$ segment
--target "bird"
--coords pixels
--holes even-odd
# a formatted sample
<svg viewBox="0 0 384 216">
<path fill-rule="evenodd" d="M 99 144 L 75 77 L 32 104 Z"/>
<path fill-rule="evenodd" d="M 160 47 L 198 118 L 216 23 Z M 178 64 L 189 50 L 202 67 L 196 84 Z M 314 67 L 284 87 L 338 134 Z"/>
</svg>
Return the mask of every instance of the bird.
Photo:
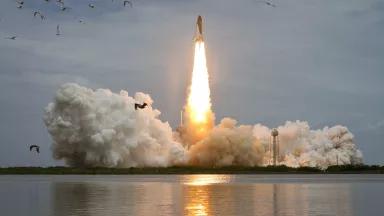
<svg viewBox="0 0 384 216">
<path fill-rule="evenodd" d="M 38 14 L 40 17 L 42 21 L 43 19 L 44 21 L 45 17 L 41 12 L 37 11 L 34 12 L 34 16 L 35 18 Z"/>
<path fill-rule="evenodd" d="M 34 17 L 37 17 L 35 16 L 40 15 L 40 12 L 36 11 L 34 13 Z"/>
<path fill-rule="evenodd" d="M 62 11 L 65 11 L 71 9 L 70 7 L 63 6 L 59 9 Z"/>
<path fill-rule="evenodd" d="M 64 7 L 64 1 L 62 0 L 58 0 L 56 1 L 58 5 L 59 3 L 61 7 Z"/>
<path fill-rule="evenodd" d="M 40 149 L 39 151 L 40 147 L 37 145 L 30 145 L 29 148 L 31 152 L 34 148 L 38 154 L 39 152 L 40 154 Z"/>
<path fill-rule="evenodd" d="M 149 104 L 145 103 L 141 104 L 135 103 L 135 110 L 139 109 L 137 108 L 143 109 Z"/>
<path fill-rule="evenodd" d="M 12 36 L 11 37 L 7 37 L 4 39 L 16 40 L 17 36 Z"/>
<path fill-rule="evenodd" d="M 94 8 L 95 6 L 94 5 L 90 3 L 90 4 L 87 5 L 91 8 Z"/>
<path fill-rule="evenodd" d="M 129 7 L 133 7 L 133 5 L 131 1 L 125 0 L 123 3 L 124 7 L 128 4 L 131 6 Z"/>
<path fill-rule="evenodd" d="M 272 7 L 276 7 L 276 5 L 271 2 L 262 0 L 260 0 L 257 2 L 263 3 L 267 5 Z"/>
<path fill-rule="evenodd" d="M 17 7 L 18 9 L 22 9 L 24 7 L 22 5 L 18 5 Z"/>
<path fill-rule="evenodd" d="M 24 1 L 16 1 L 17 4 L 23 5 L 24 3 Z"/>
<path fill-rule="evenodd" d="M 60 25 L 57 25 L 56 34 L 57 36 L 61 35 L 60 30 Z"/>
</svg>

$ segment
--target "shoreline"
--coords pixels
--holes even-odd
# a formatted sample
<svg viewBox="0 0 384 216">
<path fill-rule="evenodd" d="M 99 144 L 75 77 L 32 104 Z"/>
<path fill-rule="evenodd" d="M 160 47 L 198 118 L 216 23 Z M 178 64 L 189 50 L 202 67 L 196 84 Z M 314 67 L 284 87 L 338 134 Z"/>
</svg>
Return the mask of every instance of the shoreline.
<svg viewBox="0 0 384 216">
<path fill-rule="evenodd" d="M 152 175 L 161 174 L 175 175 L 180 174 L 384 174 L 384 166 L 372 165 L 373 166 L 363 165 L 356 166 L 348 165 L 343 166 L 331 166 L 324 170 L 311 167 L 305 167 L 293 168 L 284 166 L 250 167 L 237 166 L 217 167 L 178 166 L 166 167 L 118 168 L 92 167 L 85 167 L 81 168 L 77 167 L 0 167 L 0 175 L 143 175 L 148 174 Z"/>
</svg>

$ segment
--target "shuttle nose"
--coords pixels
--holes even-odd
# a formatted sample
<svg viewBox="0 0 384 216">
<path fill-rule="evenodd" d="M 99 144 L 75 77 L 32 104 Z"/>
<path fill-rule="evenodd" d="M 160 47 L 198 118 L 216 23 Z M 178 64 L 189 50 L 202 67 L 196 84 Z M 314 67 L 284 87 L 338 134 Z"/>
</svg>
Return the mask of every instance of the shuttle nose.
<svg viewBox="0 0 384 216">
<path fill-rule="evenodd" d="M 202 34 L 203 30 L 202 32 L 202 17 L 199 15 L 197 19 L 197 25 L 199 33 Z"/>
</svg>

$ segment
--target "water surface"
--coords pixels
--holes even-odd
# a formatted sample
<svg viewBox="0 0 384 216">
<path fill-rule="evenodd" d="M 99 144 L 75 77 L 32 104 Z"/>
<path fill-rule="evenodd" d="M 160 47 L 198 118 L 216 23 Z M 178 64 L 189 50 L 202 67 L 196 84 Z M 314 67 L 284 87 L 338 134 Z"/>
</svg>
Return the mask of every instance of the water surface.
<svg viewBox="0 0 384 216">
<path fill-rule="evenodd" d="M 9 216 L 25 215 L 32 216 L 40 216 L 51 215 L 64 216 L 79 215 L 83 216 L 148 215 L 277 215 L 381 215 L 382 211 L 384 192 L 384 175 L 378 175 L 121 175 L 117 176 L 105 175 L 67 175 L 63 176 L 47 175 L 5 175 L 0 177 L 0 215 Z"/>
</svg>

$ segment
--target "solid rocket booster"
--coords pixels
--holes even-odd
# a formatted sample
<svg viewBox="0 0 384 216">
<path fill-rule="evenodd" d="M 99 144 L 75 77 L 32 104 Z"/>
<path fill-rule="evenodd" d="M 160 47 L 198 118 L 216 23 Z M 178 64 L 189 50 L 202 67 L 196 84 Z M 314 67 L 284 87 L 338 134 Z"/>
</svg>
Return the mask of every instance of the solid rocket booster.
<svg viewBox="0 0 384 216">
<path fill-rule="evenodd" d="M 197 19 L 196 26 L 196 32 L 194 40 L 197 41 L 203 41 L 203 24 L 202 17 L 199 15 Z"/>
</svg>

